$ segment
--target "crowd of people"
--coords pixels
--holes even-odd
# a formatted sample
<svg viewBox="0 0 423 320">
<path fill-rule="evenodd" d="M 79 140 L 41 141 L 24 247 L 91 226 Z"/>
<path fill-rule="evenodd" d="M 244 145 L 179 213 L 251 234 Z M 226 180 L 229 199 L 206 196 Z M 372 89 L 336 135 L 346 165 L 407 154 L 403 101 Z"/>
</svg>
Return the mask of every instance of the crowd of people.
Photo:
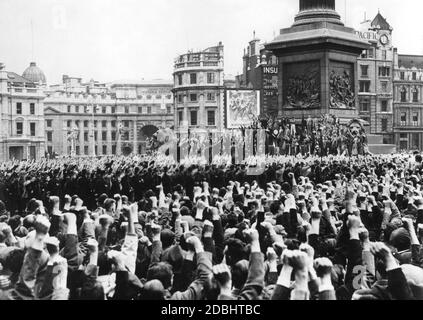
<svg viewBox="0 0 423 320">
<path fill-rule="evenodd" d="M 370 155 L 351 158 L 340 156 L 315 157 L 283 156 L 267 157 L 262 171 L 252 172 L 247 164 L 233 165 L 229 163 L 199 164 L 187 162 L 177 164 L 160 157 L 107 157 L 99 159 L 76 158 L 21 162 L 13 161 L 0 164 L 0 299 L 5 300 L 363 300 L 423 300 L 423 168 L 421 155 L 381 155 Z"/>
</svg>

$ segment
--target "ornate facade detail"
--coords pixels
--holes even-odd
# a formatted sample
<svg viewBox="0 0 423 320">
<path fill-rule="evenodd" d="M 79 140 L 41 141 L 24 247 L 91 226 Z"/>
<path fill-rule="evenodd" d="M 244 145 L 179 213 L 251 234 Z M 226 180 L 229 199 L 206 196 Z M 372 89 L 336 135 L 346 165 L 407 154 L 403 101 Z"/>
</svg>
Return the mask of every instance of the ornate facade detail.
<svg viewBox="0 0 423 320">
<path fill-rule="evenodd" d="M 316 72 L 312 73 L 306 73 L 302 75 L 293 77 L 288 80 L 288 86 L 287 101 L 290 107 L 294 108 L 303 109 L 320 108 L 320 87 L 319 82 L 316 78 L 320 75 Z"/>
</svg>

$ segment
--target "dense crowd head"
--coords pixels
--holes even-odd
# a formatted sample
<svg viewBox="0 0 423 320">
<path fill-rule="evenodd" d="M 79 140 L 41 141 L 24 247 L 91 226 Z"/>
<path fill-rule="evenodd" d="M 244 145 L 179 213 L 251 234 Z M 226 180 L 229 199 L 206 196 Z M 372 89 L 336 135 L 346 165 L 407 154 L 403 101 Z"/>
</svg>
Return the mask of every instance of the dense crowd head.
<svg viewBox="0 0 423 320">
<path fill-rule="evenodd" d="M 0 299 L 103 299 L 248 300 L 265 299 L 284 300 L 423 299 L 423 251 L 421 245 L 423 234 L 423 169 L 421 155 L 392 155 L 355 157 L 294 157 L 282 156 L 266 157 L 241 164 L 220 160 L 208 165 L 191 159 L 178 164 L 165 157 L 112 157 L 97 159 L 82 158 L 50 160 L 35 162 L 7 162 L 0 165 Z"/>
</svg>

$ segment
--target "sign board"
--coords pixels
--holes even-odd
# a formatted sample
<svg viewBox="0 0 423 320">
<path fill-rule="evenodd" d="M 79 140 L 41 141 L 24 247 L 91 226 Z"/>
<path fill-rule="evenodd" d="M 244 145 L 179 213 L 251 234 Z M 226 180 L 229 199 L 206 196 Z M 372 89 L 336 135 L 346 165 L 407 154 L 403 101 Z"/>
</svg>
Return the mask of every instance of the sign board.
<svg viewBox="0 0 423 320">
<path fill-rule="evenodd" d="M 263 82 L 262 86 L 263 90 L 263 112 L 268 113 L 278 113 L 278 96 L 279 78 L 278 80 L 279 67 L 276 65 L 268 65 L 263 67 Z"/>
</svg>

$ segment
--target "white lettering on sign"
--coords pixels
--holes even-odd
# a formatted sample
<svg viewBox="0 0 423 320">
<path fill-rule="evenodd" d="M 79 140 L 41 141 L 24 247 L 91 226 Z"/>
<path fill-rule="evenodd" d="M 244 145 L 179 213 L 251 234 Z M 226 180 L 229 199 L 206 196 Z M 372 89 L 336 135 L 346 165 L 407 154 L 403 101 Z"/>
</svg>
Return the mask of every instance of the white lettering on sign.
<svg viewBox="0 0 423 320">
<path fill-rule="evenodd" d="M 266 74 L 278 74 L 278 67 L 264 67 L 263 69 L 263 73 Z"/>
<path fill-rule="evenodd" d="M 356 31 L 356 33 L 361 39 L 373 41 L 377 41 L 378 39 L 377 33 L 375 32 L 370 31 L 366 32 Z"/>
</svg>

